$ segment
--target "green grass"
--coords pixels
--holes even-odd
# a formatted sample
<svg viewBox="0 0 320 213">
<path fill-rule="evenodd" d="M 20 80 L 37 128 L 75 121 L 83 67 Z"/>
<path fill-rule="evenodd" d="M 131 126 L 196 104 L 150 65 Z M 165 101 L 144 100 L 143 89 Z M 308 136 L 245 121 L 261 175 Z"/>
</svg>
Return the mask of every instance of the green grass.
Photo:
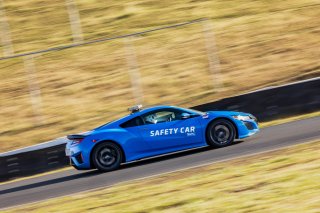
<svg viewBox="0 0 320 213">
<path fill-rule="evenodd" d="M 280 150 L 257 155 L 190 169 L 180 171 L 135 181 L 119 184 L 109 188 L 102 188 L 95 191 L 79 193 L 10 209 L 4 212 L 122 212 L 318 212 L 320 208 L 320 184 L 319 180 L 320 168 L 319 152 L 320 148 L 320 141 L 317 141 Z"/>
<path fill-rule="evenodd" d="M 77 0 L 85 40 L 130 33 L 208 16 L 214 27 L 215 37 L 221 64 L 221 72 L 222 86 L 217 88 L 209 70 L 202 25 L 193 25 L 173 30 L 144 35 L 134 39 L 134 44 L 140 69 L 144 105 L 168 104 L 188 107 L 268 86 L 319 76 L 320 70 L 319 54 L 320 28 L 317 20 L 320 9 L 318 0 L 266 1 L 235 0 L 199 1 L 180 0 L 176 1 L 117 1 Z M 134 104 L 127 64 L 125 44 L 123 40 L 109 42 L 40 55 L 35 58 L 36 73 L 35 78 L 41 90 L 41 106 L 38 119 L 33 110 L 29 95 L 28 80 L 21 58 L 4 61 L 0 61 L 1 78 L 0 85 L 0 144 L 0 152 L 6 151 L 45 141 L 69 134 L 90 129 L 126 113 L 127 107 Z M 12 35 L 15 53 L 17 53 L 72 43 L 72 38 L 64 0 L 43 1 L 38 0 L 3 1 Z"/>
</svg>

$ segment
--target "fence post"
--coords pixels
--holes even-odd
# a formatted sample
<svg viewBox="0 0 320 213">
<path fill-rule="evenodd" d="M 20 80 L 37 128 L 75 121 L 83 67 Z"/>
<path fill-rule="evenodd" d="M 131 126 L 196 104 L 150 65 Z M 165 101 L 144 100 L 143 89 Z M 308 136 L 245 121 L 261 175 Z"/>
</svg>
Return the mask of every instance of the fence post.
<svg viewBox="0 0 320 213">
<path fill-rule="evenodd" d="M 35 71 L 34 59 L 32 55 L 30 56 L 24 56 L 23 61 L 24 59 L 24 65 L 28 80 L 29 92 L 31 102 L 33 111 L 34 113 L 36 122 L 41 124 L 43 123 L 42 110 L 41 90 L 37 82 L 37 79 Z"/>
<path fill-rule="evenodd" d="M 142 104 L 143 102 L 143 93 L 141 84 L 141 80 L 138 62 L 137 63 L 137 58 L 135 50 L 133 44 L 133 39 L 130 37 L 126 37 L 128 38 L 124 38 L 125 47 L 126 51 L 126 55 L 127 63 L 129 68 L 128 70 L 130 77 L 132 88 L 133 95 L 136 102 L 136 104 Z"/>
<path fill-rule="evenodd" d="M 10 29 L 6 16 L 3 2 L 4 1 L 0 0 L 0 35 L 2 43 L 3 49 L 3 53 L 5 57 L 9 56 L 14 54 L 14 52 L 12 44 L 10 32 Z"/>
<path fill-rule="evenodd" d="M 73 42 L 75 43 L 79 43 L 83 41 L 83 37 L 81 25 L 79 11 L 78 11 L 76 3 L 75 4 L 74 0 L 66 0 L 66 4 L 69 16 L 70 24 L 73 37 Z"/>
<path fill-rule="evenodd" d="M 221 74 L 220 59 L 219 61 L 218 52 L 216 46 L 214 31 L 212 23 L 210 21 L 207 21 L 203 22 L 203 31 L 208 60 L 209 64 L 209 69 L 211 73 L 214 86 L 215 90 L 216 90 L 223 87 L 222 79 Z"/>
</svg>

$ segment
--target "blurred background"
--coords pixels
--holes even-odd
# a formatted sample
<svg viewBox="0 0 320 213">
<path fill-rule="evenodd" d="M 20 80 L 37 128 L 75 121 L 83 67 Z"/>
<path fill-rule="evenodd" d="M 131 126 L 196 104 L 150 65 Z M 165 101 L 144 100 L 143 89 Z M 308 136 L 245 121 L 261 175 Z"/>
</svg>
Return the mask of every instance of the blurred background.
<svg viewBox="0 0 320 213">
<path fill-rule="evenodd" d="M 320 76 L 320 28 L 319 24 L 320 4 L 319 0 L 296 0 L 286 1 L 264 0 L 218 0 L 214 1 L 204 0 L 153 1 L 79 0 L 0 0 L 0 70 L 1 74 L 0 87 L 0 152 L 6 151 L 42 142 L 73 133 L 89 130 L 101 124 L 127 114 L 127 108 L 138 103 L 148 106 L 160 104 L 178 105 L 188 107 L 239 94 L 269 86 L 279 85 L 289 82 Z M 157 28 L 160 30 L 83 45 L 76 45 L 85 42 L 140 32 Z M 19 54 L 74 44 L 74 47 L 56 51 L 51 51 L 24 56 Z M 163 27 L 180 23 L 186 24 L 167 28 Z"/>
</svg>

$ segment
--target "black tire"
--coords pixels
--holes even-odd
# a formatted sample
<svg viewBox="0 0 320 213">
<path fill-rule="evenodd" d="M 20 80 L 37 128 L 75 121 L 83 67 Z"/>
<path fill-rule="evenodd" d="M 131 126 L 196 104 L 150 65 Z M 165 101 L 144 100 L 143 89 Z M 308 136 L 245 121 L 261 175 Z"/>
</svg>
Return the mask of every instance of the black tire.
<svg viewBox="0 0 320 213">
<path fill-rule="evenodd" d="M 119 146 L 116 144 L 112 142 L 103 142 L 99 144 L 94 148 L 94 149 L 91 156 L 92 158 L 92 162 L 96 168 L 100 171 L 105 172 L 111 171 L 117 169 L 120 165 L 122 161 L 123 155 L 121 150 Z"/>
<path fill-rule="evenodd" d="M 234 140 L 235 139 L 236 131 L 234 125 L 229 121 L 225 119 L 217 119 L 219 120 L 215 120 L 209 124 L 207 130 L 206 134 L 207 142 L 209 146 L 218 147 L 222 147 L 230 145 Z"/>
</svg>

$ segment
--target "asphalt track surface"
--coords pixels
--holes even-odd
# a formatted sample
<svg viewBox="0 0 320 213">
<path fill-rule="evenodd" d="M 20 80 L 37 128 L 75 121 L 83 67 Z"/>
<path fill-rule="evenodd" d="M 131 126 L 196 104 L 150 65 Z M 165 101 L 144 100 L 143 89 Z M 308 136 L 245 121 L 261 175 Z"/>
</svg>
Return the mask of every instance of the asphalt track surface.
<svg viewBox="0 0 320 213">
<path fill-rule="evenodd" d="M 137 179 L 197 166 L 204 165 L 216 162 L 253 154 L 277 149 L 318 139 L 320 139 L 320 116 L 314 118 L 297 121 L 262 129 L 259 134 L 248 139 L 243 142 L 239 142 L 227 147 L 218 149 L 202 148 L 172 155 L 138 162 L 125 165 L 119 170 L 107 173 L 100 173 L 94 170 L 88 171 L 83 171 L 69 170 L 6 184 L 0 185 L 0 209 L 22 204 L 38 201 L 102 187 L 110 186 L 122 182 Z"/>
</svg>

